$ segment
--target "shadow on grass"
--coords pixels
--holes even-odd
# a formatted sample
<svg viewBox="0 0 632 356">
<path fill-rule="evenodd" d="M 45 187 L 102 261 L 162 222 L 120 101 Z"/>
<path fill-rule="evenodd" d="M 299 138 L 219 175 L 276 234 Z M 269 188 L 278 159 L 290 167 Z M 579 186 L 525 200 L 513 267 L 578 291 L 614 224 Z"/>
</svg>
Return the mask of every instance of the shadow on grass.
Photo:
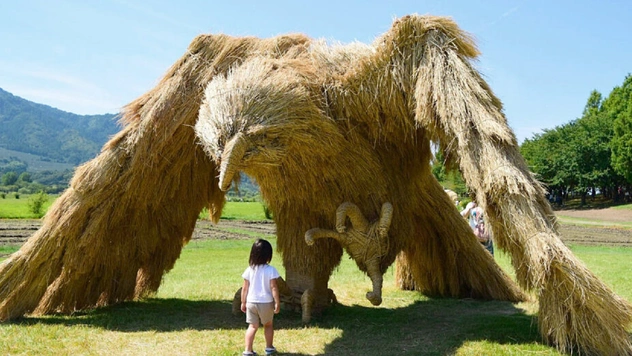
<svg viewBox="0 0 632 356">
<path fill-rule="evenodd" d="M 452 354 L 466 342 L 486 340 L 490 342 L 502 344 L 541 344 L 535 317 L 527 315 L 511 303 L 494 301 L 478 301 L 466 299 L 430 299 L 416 302 L 406 307 L 391 309 L 353 305 L 335 305 L 324 312 L 322 316 L 313 319 L 310 327 L 342 329 L 342 336 L 325 346 L 325 355 L 346 355 L 351 354 L 374 355 L 439 355 Z M 179 299 L 149 299 L 141 302 L 128 302 L 87 312 L 77 313 L 71 316 L 56 315 L 38 318 L 31 317 L 16 320 L 11 323 L 24 325 L 37 324 L 59 324 L 69 326 L 82 325 L 124 332 L 155 331 L 164 332 L 180 331 L 186 329 L 201 330 L 230 329 L 246 330 L 244 314 L 236 316 L 231 313 L 231 301 L 194 301 Z M 275 330 L 304 329 L 298 313 L 283 311 L 275 319 Z M 305 328 L 305 333 L 309 333 L 311 329 Z"/>
</svg>

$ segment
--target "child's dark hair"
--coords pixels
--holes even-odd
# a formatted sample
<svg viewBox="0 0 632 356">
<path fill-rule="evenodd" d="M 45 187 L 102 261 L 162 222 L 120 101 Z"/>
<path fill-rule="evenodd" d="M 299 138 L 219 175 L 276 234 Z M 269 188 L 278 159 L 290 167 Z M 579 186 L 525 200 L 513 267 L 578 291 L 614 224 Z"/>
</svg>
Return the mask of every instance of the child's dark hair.
<svg viewBox="0 0 632 356">
<path fill-rule="evenodd" d="M 267 240 L 263 239 L 257 239 L 252 246 L 250 254 L 249 263 L 250 266 L 263 265 L 268 263 L 272 258 L 273 252 L 271 244 Z"/>
</svg>

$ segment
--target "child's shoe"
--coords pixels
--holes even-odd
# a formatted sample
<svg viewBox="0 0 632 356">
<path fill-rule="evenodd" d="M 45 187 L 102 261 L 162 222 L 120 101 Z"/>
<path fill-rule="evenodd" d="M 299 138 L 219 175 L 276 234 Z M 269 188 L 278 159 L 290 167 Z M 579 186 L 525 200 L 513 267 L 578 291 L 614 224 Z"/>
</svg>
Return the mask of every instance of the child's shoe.
<svg viewBox="0 0 632 356">
<path fill-rule="evenodd" d="M 271 348 L 266 348 L 265 350 L 265 354 L 268 355 L 274 355 L 278 352 L 277 351 L 275 347 L 269 347 Z"/>
<path fill-rule="evenodd" d="M 257 356 L 258 354 L 254 351 L 244 351 L 242 354 L 242 356 Z"/>
</svg>

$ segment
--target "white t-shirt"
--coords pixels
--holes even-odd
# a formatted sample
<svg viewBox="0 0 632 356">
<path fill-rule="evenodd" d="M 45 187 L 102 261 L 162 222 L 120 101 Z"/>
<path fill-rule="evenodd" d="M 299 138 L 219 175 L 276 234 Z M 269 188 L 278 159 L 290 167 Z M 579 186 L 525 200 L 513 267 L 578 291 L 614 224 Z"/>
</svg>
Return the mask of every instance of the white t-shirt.
<svg viewBox="0 0 632 356">
<path fill-rule="evenodd" d="M 249 281 L 249 287 L 246 301 L 249 303 L 264 303 L 275 302 L 270 287 L 270 280 L 281 277 L 275 267 L 266 264 L 264 265 L 258 265 L 253 267 L 249 266 L 242 275 L 244 279 Z"/>
</svg>

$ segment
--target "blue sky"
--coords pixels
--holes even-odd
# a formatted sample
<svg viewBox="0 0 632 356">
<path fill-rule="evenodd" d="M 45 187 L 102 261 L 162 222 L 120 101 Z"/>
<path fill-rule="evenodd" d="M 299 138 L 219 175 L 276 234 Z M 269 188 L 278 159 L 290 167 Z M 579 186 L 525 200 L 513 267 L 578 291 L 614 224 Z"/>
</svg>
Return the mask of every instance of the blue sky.
<svg viewBox="0 0 632 356">
<path fill-rule="evenodd" d="M 173 62 L 183 54 L 192 38 L 201 33 L 223 33 L 236 36 L 251 35 L 261 37 L 300 32 L 312 37 L 343 42 L 359 41 L 369 43 L 389 28 L 394 18 L 413 13 L 450 16 L 465 30 L 474 35 L 482 52 L 477 67 L 503 102 L 508 119 L 520 142 L 545 128 L 552 128 L 580 117 L 591 90 L 596 89 L 606 96 L 632 72 L 632 0 L 523 1 L 478 0 L 456 1 L 279 1 L 231 1 L 41 0 L 1 1 L 0 10 L 0 88 L 27 99 L 79 114 L 116 113 L 124 105 L 153 87 Z"/>
</svg>

